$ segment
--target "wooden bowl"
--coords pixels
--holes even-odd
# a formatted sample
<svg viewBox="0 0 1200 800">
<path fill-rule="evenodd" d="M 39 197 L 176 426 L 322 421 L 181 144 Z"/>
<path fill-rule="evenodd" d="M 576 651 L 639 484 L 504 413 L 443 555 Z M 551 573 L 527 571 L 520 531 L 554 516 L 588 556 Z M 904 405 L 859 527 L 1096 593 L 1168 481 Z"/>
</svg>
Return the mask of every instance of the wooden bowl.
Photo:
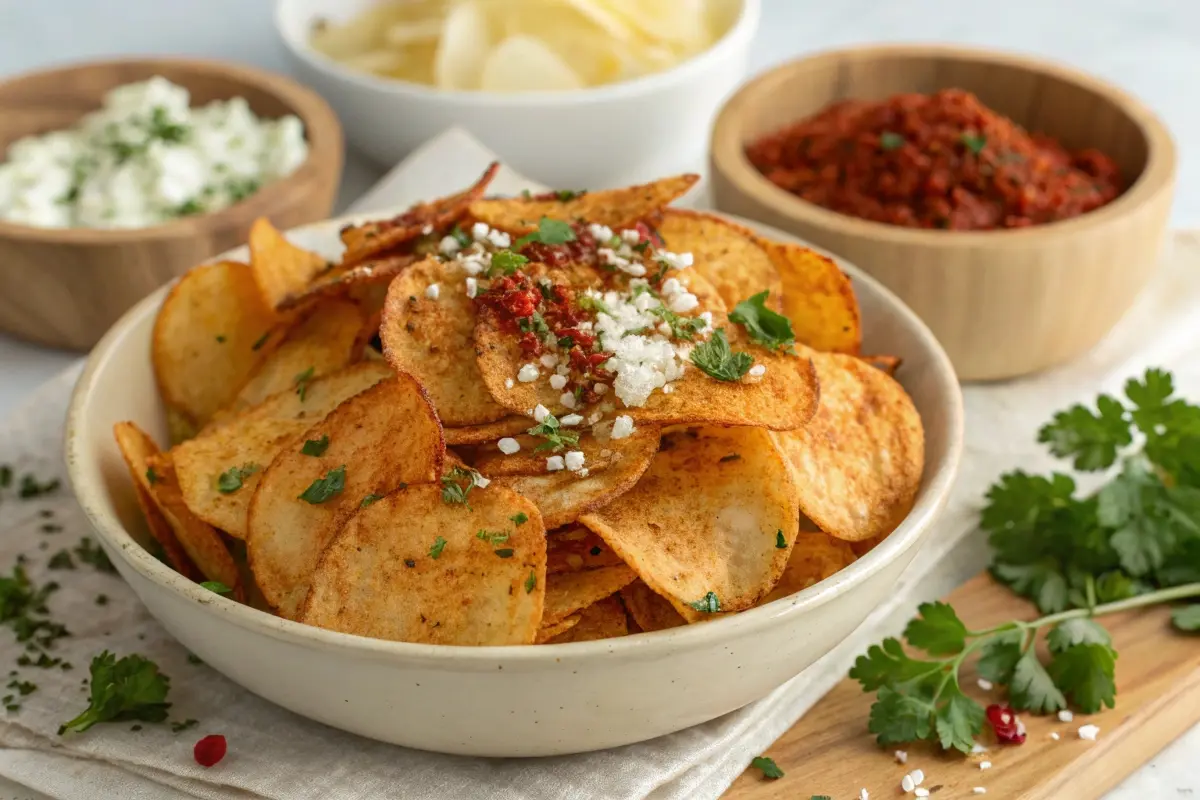
<svg viewBox="0 0 1200 800">
<path fill-rule="evenodd" d="M 1021 56 L 937 46 L 880 46 L 830 51 L 786 64 L 753 79 L 729 100 L 717 118 L 711 146 L 711 164 L 717 208 L 779 227 L 845 257 L 892 289 L 924 320 L 945 347 L 961 381 L 1019 377 L 1069 360 L 1092 348 L 1122 317 L 1156 269 L 1172 198 L 1176 157 L 1168 130 L 1144 105 L 1108 84 L 1063 66 Z M 947 87 L 973 91 L 985 105 L 1031 130 L 1050 134 L 1070 149 L 1097 148 L 1117 161 L 1129 188 L 1109 205 L 1074 219 L 1022 229 L 970 232 L 913 229 L 862 220 L 813 205 L 772 184 L 749 163 L 744 152 L 746 144 L 843 98 L 880 99 L 902 92 L 930 93 Z"/>
<path fill-rule="evenodd" d="M 282 230 L 326 218 L 334 205 L 342 167 L 342 131 L 335 115 L 319 96 L 287 78 L 245 66 L 207 61 L 163 58 L 92 62 L 24 75 L 0 83 L 0 155 L 19 137 L 70 127 L 86 113 L 100 107 L 103 94 L 114 87 L 159 75 L 190 90 L 192 106 L 242 95 L 257 115 L 271 119 L 293 113 L 302 120 L 309 145 L 309 157 L 295 172 L 226 209 L 146 228 L 113 230 L 37 228 L 0 221 L 0 330 L 43 344 L 79 350 L 89 349 L 129 307 L 146 295 L 204 259 L 243 243 L 253 219 L 265 215 Z"/>
</svg>

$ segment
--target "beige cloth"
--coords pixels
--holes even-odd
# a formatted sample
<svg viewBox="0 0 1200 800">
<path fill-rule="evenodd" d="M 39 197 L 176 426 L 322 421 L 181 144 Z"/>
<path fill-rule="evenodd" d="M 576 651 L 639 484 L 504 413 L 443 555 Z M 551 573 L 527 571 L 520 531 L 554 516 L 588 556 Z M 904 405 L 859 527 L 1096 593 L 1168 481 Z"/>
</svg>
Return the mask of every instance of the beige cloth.
<svg viewBox="0 0 1200 800">
<path fill-rule="evenodd" d="M 24 669 L 22 675 L 39 684 L 18 715 L 0 716 L 0 774 L 56 798 L 120 798 L 128 800 L 193 797 L 215 800 L 371 800 L 381 798 L 556 800 L 563 798 L 694 800 L 718 797 L 742 769 L 842 677 L 856 654 L 886 632 L 895 630 L 918 600 L 941 594 L 982 568 L 986 554 L 972 531 L 983 492 L 1000 472 L 1018 467 L 1040 471 L 1052 463 L 1034 442 L 1036 431 L 1053 411 L 1103 390 L 1117 393 L 1126 378 L 1151 364 L 1173 369 L 1182 392 L 1200 397 L 1200 237 L 1180 233 L 1155 282 L 1108 340 L 1072 365 L 1034 378 L 966 390 L 967 432 L 963 473 L 937 531 L 897 588 L 892 600 L 823 660 L 763 700 L 701 726 L 638 745 L 579 756 L 531 760 L 489 760 L 435 755 L 376 743 L 302 719 L 249 694 L 208 667 L 188 663 L 186 652 L 159 627 L 120 579 L 84 567 L 73 572 L 47 572 L 48 555 L 90 533 L 80 509 L 65 490 L 46 500 L 0 503 L 0 566 L 9 567 L 19 552 L 30 556 L 29 572 L 36 581 L 56 579 L 64 584 L 50 603 L 55 617 L 67 623 L 75 636 L 60 643 L 60 653 L 75 665 L 72 671 Z M 177 735 L 164 725 L 149 725 L 134 733 L 129 724 L 101 725 L 84 735 L 55 736 L 56 727 L 86 705 L 80 682 L 93 655 L 106 648 L 120 654 L 138 652 L 156 661 L 172 680 L 173 718 L 199 718 L 199 727 Z M 450 191 L 471 181 L 491 157 L 468 137 L 451 132 L 416 154 L 362 201 L 362 209 L 399 205 Z M 21 411 L 0 424 L 0 461 L 42 474 L 65 475 L 59 461 L 63 414 L 78 366 L 42 388 Z M 229 741 L 229 756 L 217 767 L 207 771 L 192 761 L 191 746 L 204 733 L 223 733 Z M 21 651 L 7 631 L 0 633 L 0 664 L 13 663 Z M 52 508 L 65 532 L 40 533 L 42 508 Z M 525 185 L 510 172 L 497 191 L 517 191 Z M 104 607 L 93 602 L 101 592 L 111 599 Z"/>
</svg>

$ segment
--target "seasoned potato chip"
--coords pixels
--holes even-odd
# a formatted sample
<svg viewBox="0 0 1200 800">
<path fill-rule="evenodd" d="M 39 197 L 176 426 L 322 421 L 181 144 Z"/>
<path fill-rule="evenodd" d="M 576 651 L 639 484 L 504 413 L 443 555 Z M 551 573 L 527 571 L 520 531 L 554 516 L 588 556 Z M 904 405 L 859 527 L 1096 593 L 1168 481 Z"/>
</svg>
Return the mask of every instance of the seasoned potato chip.
<svg viewBox="0 0 1200 800">
<path fill-rule="evenodd" d="M 620 591 L 620 596 L 629 614 L 643 632 L 652 632 L 686 625 L 687 621 L 675 609 L 668 600 L 657 594 L 639 579 L 634 581 Z"/>
<path fill-rule="evenodd" d="M 890 531 L 868 539 L 852 542 L 848 543 L 857 558 L 861 558 L 885 540 L 890 533 Z"/>
<path fill-rule="evenodd" d="M 774 589 L 759 602 L 763 604 L 798 592 L 836 573 L 856 560 L 856 556 L 849 543 L 831 537 L 820 531 L 803 531 L 798 534 L 787 565 Z"/>
<path fill-rule="evenodd" d="M 658 446 L 658 429 L 645 427 L 622 439 L 600 438 L 586 430 L 569 450 L 582 452 L 588 474 L 583 476 L 564 470 L 547 472 L 547 460 L 554 452 L 536 448 L 546 440 L 525 434 L 516 438 L 522 450 L 507 456 L 492 447 L 481 448 L 475 460 L 474 467 L 498 485 L 503 485 L 527 497 L 537 505 L 547 526 L 554 528 L 574 522 L 582 513 L 610 502 L 634 486 L 649 464 Z M 566 450 L 560 448 L 560 458 Z"/>
<path fill-rule="evenodd" d="M 778 300 L 784 291 L 777 268 L 752 231 L 714 215 L 690 210 L 667 209 L 657 230 L 665 242 L 667 251 L 692 254 L 695 269 L 714 286 L 727 307 L 731 309 L 740 302 L 764 290 L 769 290 L 769 304 L 778 311 Z"/>
<path fill-rule="evenodd" d="M 248 515 L 247 548 L 250 565 L 264 596 L 286 617 L 293 619 L 305 595 L 316 562 L 332 536 L 370 495 L 386 495 L 402 483 L 432 482 L 440 473 L 445 450 L 437 417 L 422 388 L 411 376 L 401 375 L 382 382 L 344 402 L 302 436 L 309 440 L 329 442 L 319 455 L 309 455 L 295 448 L 283 450 L 267 468 L 252 498 Z"/>
<path fill-rule="evenodd" d="M 469 505 L 444 503 L 440 486 L 429 484 L 403 488 L 357 512 L 334 537 L 313 571 L 311 587 L 298 620 L 324 628 L 387 640 L 450 645 L 504 645 L 533 643 L 540 625 L 544 595 L 545 555 L 544 528 L 534 506 L 514 493 L 493 487 L 471 493 Z M 476 535 L 480 532 L 500 531 L 506 537 L 500 542 Z M 530 520 L 516 527 L 509 518 L 523 512 Z"/>
<path fill-rule="evenodd" d="M 462 192 L 428 203 L 419 203 L 390 220 L 374 221 L 348 226 L 341 231 L 341 238 L 346 248 L 341 267 L 348 268 L 379 254 L 392 250 L 420 236 L 427 227 L 436 230 L 452 225 L 464 217 L 471 203 L 481 197 L 499 169 L 499 163 L 492 163 L 475 184 Z"/>
<path fill-rule="evenodd" d="M 166 297 L 157 317 L 152 338 L 151 352 L 156 378 L 164 403 L 196 429 L 200 428 L 220 409 L 227 406 L 269 350 L 266 337 L 274 323 L 271 312 L 262 302 L 250 267 L 239 262 L 217 262 L 196 267 L 183 276 Z"/>
<path fill-rule="evenodd" d="M 265 218 L 258 218 L 251 227 L 248 240 L 251 270 L 264 304 L 274 310 L 279 310 L 286 298 L 301 292 L 319 275 L 331 266 L 323 257 L 293 244 Z"/>
<path fill-rule="evenodd" d="M 144 515 L 149 533 L 162 549 L 167 561 L 176 571 L 194 581 L 203 579 L 183 549 L 171 526 L 151 494 L 151 486 L 158 481 L 158 475 L 150 468 L 149 459 L 158 455 L 158 447 L 148 435 L 131 422 L 121 422 L 114 425 L 114 436 L 133 480 L 138 504 Z"/>
<path fill-rule="evenodd" d="M 624 564 L 605 568 L 573 572 L 562 572 L 546 576 L 545 603 L 541 623 L 542 627 L 554 624 L 606 597 L 610 597 L 637 577 L 629 567 Z"/>
<path fill-rule="evenodd" d="M 783 313 L 790 319 L 797 342 L 823 352 L 859 353 L 862 338 L 859 306 L 850 281 L 833 260 L 800 245 L 760 240 L 761 247 L 768 253 L 778 269 L 783 282 Z"/>
<path fill-rule="evenodd" d="M 475 311 L 473 302 L 466 294 L 465 283 L 466 273 L 458 263 L 446 263 L 430 258 L 412 266 L 390 284 L 380 334 L 386 358 L 397 371 L 406 372 L 417 378 L 426 389 L 444 425 L 455 427 L 478 425 L 497 421 L 508 415 L 508 410 L 494 401 L 482 379 L 477 362 L 471 356 L 474 345 Z"/>
<path fill-rule="evenodd" d="M 921 419 L 907 394 L 889 375 L 850 355 L 811 353 L 820 379 L 820 405 L 814 418 L 805 428 L 773 434 L 795 472 L 803 512 L 828 534 L 851 542 L 866 539 L 891 531 L 912 507 L 921 479 L 924 462 L 924 440 Z"/>
<path fill-rule="evenodd" d="M 545 643 L 556 636 L 565 632 L 579 623 L 581 619 L 581 614 L 575 614 L 550 625 L 539 628 L 535 640 L 535 644 L 540 644 Z"/>
<path fill-rule="evenodd" d="M 447 427 L 443 430 L 447 446 L 468 446 L 494 442 L 501 438 L 516 436 L 526 431 L 533 423 L 529 417 L 512 415 L 493 422 L 479 425 L 460 427 Z"/>
<path fill-rule="evenodd" d="M 863 361 L 893 377 L 895 376 L 903 360 L 897 356 L 887 355 L 867 355 L 860 357 Z"/>
<path fill-rule="evenodd" d="M 317 299 L 326 298 L 353 297 L 356 293 L 370 287 L 385 286 L 419 258 L 412 254 L 396 254 L 363 263 L 345 270 L 335 269 L 320 277 L 301 291 L 288 296 L 279 304 L 279 309 L 285 311 L 304 306 Z"/>
<path fill-rule="evenodd" d="M 289 328 L 281 343 L 261 363 L 238 393 L 230 408 L 235 411 L 259 404 L 271 395 L 291 389 L 302 395 L 306 395 L 309 383 L 313 380 L 346 367 L 360 357 L 365 343 L 361 341 L 363 318 L 360 308 L 354 303 L 343 300 L 332 300 L 320 304 Z"/>
<path fill-rule="evenodd" d="M 602 537 L 651 589 L 667 598 L 686 619 L 700 619 L 719 611 L 736 611 L 750 607 L 773 587 L 784 568 L 798 529 L 799 509 L 797 491 L 786 462 L 767 431 L 757 428 L 692 428 L 663 435 L 662 447 L 637 485 L 619 501 L 583 515 L 579 520 Z"/>
<path fill-rule="evenodd" d="M 614 595 L 603 599 L 580 611 L 578 623 L 573 625 L 568 630 L 548 639 L 545 643 L 554 644 L 588 641 L 625 636 L 630 634 L 625 609 L 618 597 Z"/>
<path fill-rule="evenodd" d="M 601 538 L 582 525 L 571 525 L 560 529 L 549 531 L 547 535 L 547 570 L 548 574 L 612 566 L 622 564 L 621 560 Z"/>
<path fill-rule="evenodd" d="M 373 360 L 358 363 L 311 381 L 303 394 L 290 387 L 271 396 L 261 403 L 251 408 L 218 417 L 201 435 L 205 434 L 219 426 L 250 418 L 267 418 L 285 420 L 306 420 L 310 426 L 324 417 L 342 402 L 395 375 L 394 371 L 383 361 Z"/>
<path fill-rule="evenodd" d="M 640 185 L 580 194 L 571 193 L 568 199 L 560 199 L 556 196 L 527 198 L 490 198 L 472 202 L 468 211 L 471 217 L 511 234 L 520 235 L 536 231 L 542 217 L 566 221 L 580 219 L 607 226 L 615 230 L 631 227 L 637 222 L 651 216 L 690 189 L 699 179 L 698 175 L 684 174 Z"/>
</svg>

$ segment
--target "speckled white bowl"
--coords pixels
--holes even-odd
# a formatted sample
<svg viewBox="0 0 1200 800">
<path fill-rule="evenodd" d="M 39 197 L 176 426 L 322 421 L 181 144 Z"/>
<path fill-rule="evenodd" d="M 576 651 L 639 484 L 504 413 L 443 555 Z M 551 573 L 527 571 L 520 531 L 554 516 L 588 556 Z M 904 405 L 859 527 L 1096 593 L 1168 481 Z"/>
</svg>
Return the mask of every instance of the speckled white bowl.
<svg viewBox="0 0 1200 800">
<path fill-rule="evenodd" d="M 375 739 L 433 751 L 484 756 L 539 756 L 587 751 L 641 741 L 713 719 L 760 698 L 813 663 L 850 633 L 890 592 L 943 507 L 958 468 L 964 411 L 951 363 L 927 328 L 892 294 L 854 268 L 843 264 L 854 280 L 863 313 L 867 351 L 903 356 L 899 377 L 915 401 L 926 427 L 927 463 L 922 487 L 912 513 L 884 543 L 835 576 L 792 596 L 728 618 L 672 630 L 602 641 L 531 647 L 454 647 L 381 641 L 322 630 L 272 616 L 206 591 L 163 565 L 142 546 L 146 536 L 129 479 L 111 434 L 114 422 L 131 419 L 165 442 L 166 420 L 156 390 L 149 355 L 150 330 L 167 288 L 146 298 L 123 317 L 95 348 L 75 390 L 67 422 L 66 457 L 73 490 L 118 570 L 158 620 L 192 652 L 246 689 L 301 715 Z M 335 257 L 340 248 L 337 231 L 346 220 L 334 220 L 292 231 L 298 243 Z M 771 237 L 786 240 L 788 235 L 741 220 Z M 245 258 L 243 249 L 224 257 Z"/>
</svg>

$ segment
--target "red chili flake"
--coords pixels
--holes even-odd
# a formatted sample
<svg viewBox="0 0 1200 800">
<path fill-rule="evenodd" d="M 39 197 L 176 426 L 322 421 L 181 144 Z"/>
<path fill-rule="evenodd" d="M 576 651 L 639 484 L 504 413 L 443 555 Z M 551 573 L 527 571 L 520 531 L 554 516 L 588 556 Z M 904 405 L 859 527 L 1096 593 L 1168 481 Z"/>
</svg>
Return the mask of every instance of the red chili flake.
<svg viewBox="0 0 1200 800">
<path fill-rule="evenodd" d="M 227 751 L 227 743 L 224 735 L 214 734 L 203 736 L 194 746 L 194 758 L 197 763 L 207 768 L 215 765 L 223 759 Z"/>
<path fill-rule="evenodd" d="M 536 357 L 542 354 L 543 350 L 543 346 L 536 333 L 531 331 L 521 334 L 519 341 L 520 348 L 523 354 L 528 357 Z"/>
<path fill-rule="evenodd" d="M 572 263 L 585 264 L 596 264 L 598 244 L 585 225 L 577 223 L 572 225 L 576 238 L 572 241 L 555 245 L 548 245 L 538 242 L 531 242 L 521 248 L 520 253 L 532 261 L 543 263 L 551 267 L 564 267 Z"/>
<path fill-rule="evenodd" d="M 1002 743 L 1023 744 L 1026 739 L 1026 729 L 1009 706 L 994 704 L 987 707 L 986 716 L 994 731 L 998 741 Z"/>
</svg>

